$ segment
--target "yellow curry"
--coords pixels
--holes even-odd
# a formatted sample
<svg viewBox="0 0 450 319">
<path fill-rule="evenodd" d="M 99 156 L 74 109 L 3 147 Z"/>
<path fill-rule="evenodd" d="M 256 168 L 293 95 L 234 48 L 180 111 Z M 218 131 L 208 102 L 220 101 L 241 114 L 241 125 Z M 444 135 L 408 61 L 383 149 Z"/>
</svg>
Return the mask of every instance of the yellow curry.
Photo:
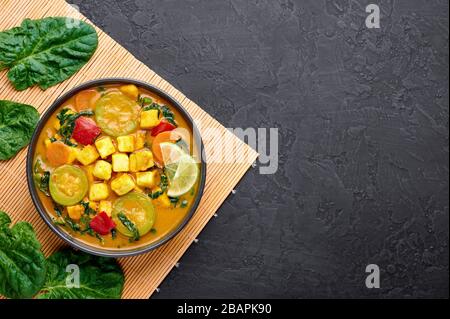
<svg viewBox="0 0 450 319">
<path fill-rule="evenodd" d="M 34 157 L 34 182 L 43 205 L 55 224 L 63 228 L 74 237 L 91 245 L 109 249 L 128 249 L 146 245 L 161 240 L 176 228 L 187 215 L 196 197 L 199 185 L 199 165 L 196 161 L 198 150 L 193 141 L 192 129 L 180 113 L 164 99 L 151 92 L 132 84 L 120 85 L 113 84 L 83 90 L 62 104 L 46 123 L 39 136 Z"/>
</svg>

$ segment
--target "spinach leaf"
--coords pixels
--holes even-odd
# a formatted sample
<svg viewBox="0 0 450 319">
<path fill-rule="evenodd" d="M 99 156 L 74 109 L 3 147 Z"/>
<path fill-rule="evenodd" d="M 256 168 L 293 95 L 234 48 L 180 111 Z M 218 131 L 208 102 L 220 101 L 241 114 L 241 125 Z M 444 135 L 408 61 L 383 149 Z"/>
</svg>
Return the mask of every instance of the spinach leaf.
<svg viewBox="0 0 450 319">
<path fill-rule="evenodd" d="M 68 78 L 78 71 L 83 65 L 87 63 L 97 48 L 98 38 L 96 31 L 92 26 L 82 21 L 76 20 L 69 23 L 66 17 L 50 17 L 36 20 L 25 19 L 20 26 L 0 32 L 0 70 L 9 68 L 8 77 L 17 90 L 22 90 L 37 85 L 44 90 Z"/>
<path fill-rule="evenodd" d="M 94 298 L 111 299 L 115 299 L 120 298 L 123 289 L 124 281 L 124 276 L 122 271 L 115 259 L 95 256 L 67 249 L 55 253 L 47 259 L 47 274 L 46 281 L 41 291 L 37 296 L 38 299 L 90 299 Z M 79 267 L 79 272 L 80 276 L 79 287 L 71 287 L 66 284 L 66 280 L 70 273 L 66 271 L 68 265 L 75 265 Z"/>
<path fill-rule="evenodd" d="M 39 188 L 39 190 L 43 192 L 46 196 L 50 197 L 49 189 L 50 173 L 49 171 L 45 171 L 42 165 L 42 161 L 39 159 L 37 159 L 34 166 L 33 173 L 33 177 L 35 185 Z"/>
<path fill-rule="evenodd" d="M 175 206 L 173 207 L 176 207 L 179 201 L 179 197 L 169 197 L 170 202 Z"/>
<path fill-rule="evenodd" d="M 140 236 L 139 231 L 134 223 L 129 220 L 123 212 L 119 212 L 117 216 L 123 225 L 132 233 L 132 238 L 131 236 L 130 241 L 136 241 L 140 239 Z"/>
<path fill-rule="evenodd" d="M 37 239 L 34 231 L 31 225 L 26 222 L 19 222 L 10 228 L 11 220 L 9 216 L 4 212 L 0 211 L 0 294 L 10 298 L 30 298 L 37 293 L 44 283 L 46 274 L 46 263 L 45 258 L 40 250 L 41 246 Z"/>
<path fill-rule="evenodd" d="M 84 214 L 87 215 L 95 215 L 96 213 L 96 211 L 91 207 L 89 202 L 82 201 L 79 203 L 83 206 L 84 210 Z"/>
<path fill-rule="evenodd" d="M 167 189 L 169 185 L 169 181 L 167 176 L 165 175 L 167 174 L 161 173 L 160 176 L 160 185 L 159 185 L 161 189 L 162 192 L 165 192 Z"/>
<path fill-rule="evenodd" d="M 163 104 L 160 108 L 161 111 L 164 118 L 170 123 L 176 126 L 178 126 L 174 119 L 175 117 L 174 113 L 172 112 L 168 106 L 164 105 Z"/>
<path fill-rule="evenodd" d="M 90 110 L 85 110 L 78 113 L 75 113 L 68 108 L 64 108 L 57 114 L 57 118 L 60 124 L 60 128 L 58 132 L 63 138 L 64 143 L 69 146 L 76 146 L 76 144 L 72 143 L 70 140 L 72 136 L 73 131 L 75 127 L 75 122 L 79 117 L 84 116 L 93 116 L 94 112 Z"/>
<path fill-rule="evenodd" d="M 148 194 L 149 197 L 153 199 L 156 199 L 163 194 L 163 192 L 158 190 L 159 191 L 152 192 Z"/>
<path fill-rule="evenodd" d="M 11 158 L 16 155 L 19 151 L 21 149 L 28 144 L 32 136 L 34 130 L 39 120 L 39 113 L 33 106 L 13 102 L 4 100 L 0 100 L 0 160 L 6 160 Z"/>
</svg>

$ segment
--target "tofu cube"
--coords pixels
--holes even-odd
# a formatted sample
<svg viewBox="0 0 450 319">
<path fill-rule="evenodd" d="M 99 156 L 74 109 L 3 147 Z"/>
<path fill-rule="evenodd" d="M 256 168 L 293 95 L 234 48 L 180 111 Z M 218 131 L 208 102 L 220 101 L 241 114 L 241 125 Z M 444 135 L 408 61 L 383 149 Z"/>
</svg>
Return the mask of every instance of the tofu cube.
<svg viewBox="0 0 450 319">
<path fill-rule="evenodd" d="M 125 136 L 121 136 L 117 137 L 117 142 L 119 151 L 122 152 L 133 152 L 134 150 L 135 139 L 134 135 L 129 135 Z"/>
<path fill-rule="evenodd" d="M 144 131 L 140 131 L 136 133 L 135 144 L 135 150 L 139 150 L 145 147 L 146 137 L 146 132 Z"/>
<path fill-rule="evenodd" d="M 136 182 L 138 186 L 150 188 L 156 186 L 156 178 L 157 172 L 155 169 L 154 171 L 142 172 L 137 172 L 136 175 Z"/>
<path fill-rule="evenodd" d="M 54 120 L 54 122 L 53 126 L 56 131 L 57 131 L 59 130 L 61 126 L 60 127 L 60 123 L 59 119 L 55 119 L 57 120 Z"/>
<path fill-rule="evenodd" d="M 145 171 L 150 168 L 154 166 L 153 155 L 151 151 L 147 150 L 144 150 L 130 154 L 130 171 L 133 172 Z"/>
<path fill-rule="evenodd" d="M 91 185 L 89 192 L 89 200 L 92 201 L 99 201 L 108 198 L 109 194 L 109 190 L 107 184 L 103 183 L 95 183 Z"/>
<path fill-rule="evenodd" d="M 99 204 L 99 207 L 98 212 L 104 212 L 109 216 L 111 216 L 112 210 L 112 202 L 110 201 L 105 200 L 101 200 Z"/>
<path fill-rule="evenodd" d="M 152 128 L 158 125 L 160 121 L 159 118 L 159 110 L 155 109 L 145 111 L 141 112 L 140 124 L 141 128 L 148 129 L 148 128 Z"/>
<path fill-rule="evenodd" d="M 109 136 L 97 140 L 96 142 L 95 140 L 95 145 L 97 149 L 100 154 L 100 156 L 104 159 L 110 155 L 116 152 L 115 146 L 114 145 L 110 137 Z"/>
<path fill-rule="evenodd" d="M 171 203 L 169 198 L 167 194 L 165 193 L 164 193 L 154 200 L 154 201 L 158 206 L 167 208 L 171 206 Z"/>
<path fill-rule="evenodd" d="M 138 89 L 135 85 L 131 84 L 127 85 L 124 85 L 119 88 L 120 91 L 126 95 L 134 100 L 137 100 L 138 98 L 139 93 Z"/>
<path fill-rule="evenodd" d="M 121 196 L 129 192 L 134 189 L 135 185 L 135 184 L 131 176 L 127 174 L 122 174 L 122 175 L 115 179 L 111 181 L 111 188 L 117 195 Z"/>
<path fill-rule="evenodd" d="M 112 165 L 109 163 L 103 160 L 100 160 L 96 162 L 96 163 L 93 170 L 93 176 L 103 180 L 108 180 L 111 178 L 112 170 Z"/>
<path fill-rule="evenodd" d="M 50 139 L 48 138 L 47 137 L 44 141 L 44 144 L 47 149 L 51 144 L 52 143 Z"/>
<path fill-rule="evenodd" d="M 127 155 L 122 153 L 117 153 L 112 155 L 112 161 L 113 171 L 116 172 L 128 172 L 129 170 L 129 159 Z"/>
<path fill-rule="evenodd" d="M 86 145 L 82 150 L 77 152 L 76 157 L 77 160 L 85 166 L 90 164 L 94 162 L 99 156 L 99 155 L 95 147 L 91 145 Z"/>
<path fill-rule="evenodd" d="M 95 166 L 94 164 L 90 164 L 92 165 L 84 166 L 82 168 L 85 172 L 87 177 L 88 177 L 89 184 L 92 184 L 94 181 L 93 171 Z"/>
<path fill-rule="evenodd" d="M 77 158 L 78 154 L 81 151 L 75 147 L 70 147 L 70 152 L 67 162 L 69 164 L 73 163 Z"/>
<path fill-rule="evenodd" d="M 89 207 L 94 210 L 97 211 L 98 204 L 96 202 L 90 201 L 89 202 Z"/>
<path fill-rule="evenodd" d="M 73 206 L 67 206 L 67 212 L 70 218 L 74 220 L 79 220 L 84 212 L 84 207 L 81 205 L 75 205 Z"/>
</svg>

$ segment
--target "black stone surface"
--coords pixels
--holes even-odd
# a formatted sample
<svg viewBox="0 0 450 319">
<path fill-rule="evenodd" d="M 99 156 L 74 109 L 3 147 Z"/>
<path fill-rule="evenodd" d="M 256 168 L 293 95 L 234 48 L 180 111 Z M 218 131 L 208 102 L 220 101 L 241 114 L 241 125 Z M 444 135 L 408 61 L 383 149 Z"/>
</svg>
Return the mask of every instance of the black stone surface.
<svg viewBox="0 0 450 319">
<path fill-rule="evenodd" d="M 295 298 L 328 297 L 449 297 L 449 108 L 448 1 L 401 0 L 395 1 L 295 0 L 132 0 L 118 1 L 71 0 L 83 13 L 141 60 L 228 127 L 278 127 L 280 134 L 279 171 L 274 175 L 259 175 L 257 169 L 251 170 L 201 234 L 198 243 L 192 246 L 182 259 L 180 267 L 172 271 L 153 298 L 221 298 L 278 297 Z M 367 29 L 365 25 L 365 4 L 378 3 L 381 9 L 381 30 Z M 381 288 L 369 290 L 365 286 L 365 266 L 371 263 L 378 264 L 381 270 Z"/>
</svg>

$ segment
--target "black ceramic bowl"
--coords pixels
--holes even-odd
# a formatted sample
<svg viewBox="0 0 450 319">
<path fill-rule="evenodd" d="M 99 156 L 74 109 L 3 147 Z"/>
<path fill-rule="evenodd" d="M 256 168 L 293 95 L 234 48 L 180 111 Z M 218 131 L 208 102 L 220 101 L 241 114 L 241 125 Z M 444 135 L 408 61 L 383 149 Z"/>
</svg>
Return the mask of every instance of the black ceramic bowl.
<svg viewBox="0 0 450 319">
<path fill-rule="evenodd" d="M 199 131 L 191 117 L 183 107 L 174 99 L 168 94 L 153 86 L 141 81 L 124 78 L 108 78 L 90 81 L 74 88 L 56 100 L 45 113 L 41 118 L 34 132 L 27 155 L 27 177 L 28 187 L 32 197 L 33 202 L 42 218 L 51 229 L 61 238 L 73 247 L 95 255 L 110 257 L 126 257 L 144 253 L 154 249 L 167 242 L 182 230 L 191 218 L 198 206 L 203 193 L 206 175 L 206 164 L 203 157 L 203 143 L 199 135 Z M 33 175 L 33 162 L 37 141 L 43 127 L 56 110 L 67 100 L 79 92 L 86 89 L 107 84 L 134 84 L 155 94 L 170 102 L 172 106 L 178 110 L 186 120 L 187 124 L 192 126 L 195 137 L 196 135 L 197 146 L 201 155 L 200 182 L 197 196 L 193 205 L 183 221 L 173 230 L 163 238 L 156 242 L 151 243 L 147 245 L 129 249 L 122 249 L 102 248 L 90 245 L 71 236 L 69 233 L 53 223 L 50 216 L 41 202 L 34 184 Z"/>
</svg>

